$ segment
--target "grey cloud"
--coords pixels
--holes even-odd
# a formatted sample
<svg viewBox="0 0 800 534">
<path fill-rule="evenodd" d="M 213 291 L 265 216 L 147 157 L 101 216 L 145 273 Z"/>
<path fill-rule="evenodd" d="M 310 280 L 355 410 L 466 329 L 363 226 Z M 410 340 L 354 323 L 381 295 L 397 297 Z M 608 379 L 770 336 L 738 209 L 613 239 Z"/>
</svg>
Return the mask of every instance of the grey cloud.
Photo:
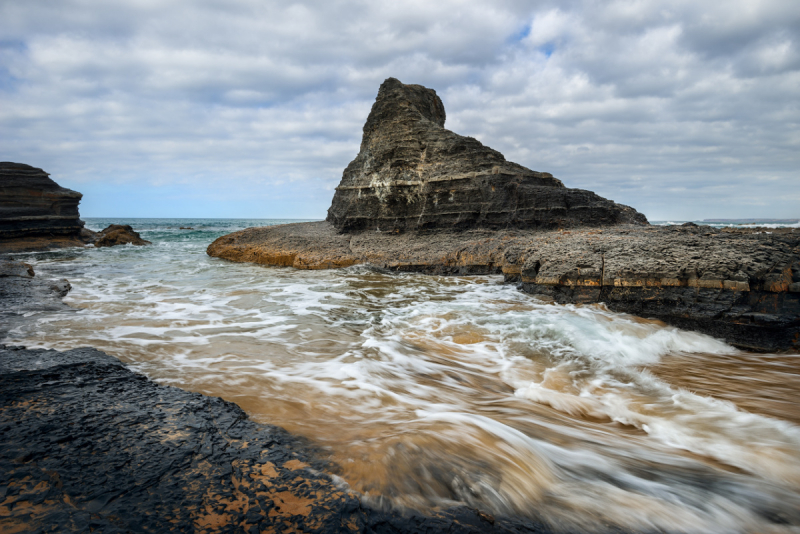
<svg viewBox="0 0 800 534">
<path fill-rule="evenodd" d="M 61 2 L 0 2 L 0 146 L 5 158 L 40 165 L 70 183 L 137 182 L 154 187 L 172 184 L 216 190 L 235 180 L 225 197 L 277 189 L 302 199 L 310 186 L 325 192 L 337 183 L 343 167 L 357 153 L 362 125 L 382 79 L 391 76 L 437 89 L 448 111 L 448 128 L 477 138 L 530 168 L 553 171 L 570 186 L 586 187 L 644 210 L 650 217 L 753 216 L 798 216 L 800 133 L 798 32 L 800 13 L 788 2 L 766 0 L 723 3 L 707 1 L 571 2 L 431 2 L 381 3 L 344 0 L 287 4 L 252 0 L 155 2 L 70 0 Z M 314 193 L 315 212 L 323 217 L 327 195 Z"/>
</svg>

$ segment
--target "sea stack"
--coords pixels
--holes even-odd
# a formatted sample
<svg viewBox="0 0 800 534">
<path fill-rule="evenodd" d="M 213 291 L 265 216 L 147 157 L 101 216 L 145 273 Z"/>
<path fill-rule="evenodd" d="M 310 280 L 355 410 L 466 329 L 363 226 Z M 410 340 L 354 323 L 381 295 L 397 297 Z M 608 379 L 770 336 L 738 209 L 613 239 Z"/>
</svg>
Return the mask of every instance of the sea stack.
<svg viewBox="0 0 800 534">
<path fill-rule="evenodd" d="M 472 228 L 522 228 L 551 229 L 622 224 L 648 224 L 645 216 L 631 208 L 603 198 L 590 191 L 566 188 L 562 182 L 546 172 L 537 172 L 507 160 L 501 153 L 483 145 L 474 138 L 462 136 L 444 128 L 446 113 L 442 102 L 434 90 L 418 85 L 406 85 L 393 77 L 383 82 L 363 129 L 363 136 L 359 154 L 345 169 L 326 218 L 339 232 L 356 232 L 366 230 L 389 232 L 419 231 L 437 228 L 467 229 Z"/>
<path fill-rule="evenodd" d="M 448 275 L 503 274 L 506 281 L 537 297 L 560 303 L 605 304 L 609 309 L 661 320 L 675 326 L 705 332 L 752 351 L 800 350 L 800 231 L 789 228 L 718 229 L 690 224 L 670 227 L 650 225 L 643 214 L 588 191 L 568 188 L 550 174 L 532 170 L 505 160 L 503 155 L 473 139 L 445 130 L 445 110 L 435 91 L 389 78 L 383 83 L 364 127 L 360 153 L 345 169 L 325 221 L 247 229 L 217 238 L 207 249 L 208 255 L 228 260 L 307 269 L 329 269 L 366 263 L 386 270 Z"/>
<path fill-rule="evenodd" d="M 6 162 L 0 162 L 0 239 L 7 239 L 46 236 L 79 236 L 85 224 L 79 217 L 78 205 L 82 197 L 81 193 L 62 187 L 49 178 L 49 174 L 40 169 L 25 164 Z"/>
</svg>

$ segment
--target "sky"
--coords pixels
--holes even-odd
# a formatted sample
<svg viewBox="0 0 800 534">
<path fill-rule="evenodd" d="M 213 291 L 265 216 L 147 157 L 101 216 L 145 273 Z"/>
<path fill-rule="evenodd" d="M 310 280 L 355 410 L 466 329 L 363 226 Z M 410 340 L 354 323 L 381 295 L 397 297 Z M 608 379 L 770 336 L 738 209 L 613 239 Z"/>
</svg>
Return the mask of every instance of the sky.
<svg viewBox="0 0 800 534">
<path fill-rule="evenodd" d="M 344 168 L 358 153 L 362 128 L 381 82 L 389 76 L 435 89 L 445 105 L 448 129 L 474 137 L 528 168 L 552 173 L 570 187 L 583 188 L 640 210 L 651 220 L 694 220 L 706 218 L 800 218 L 800 8 L 795 0 L 585 1 L 452 0 L 389 2 L 334 0 L 295 3 L 259 0 L 0 0 L 0 160 L 25 163 L 44 169 L 61 185 L 84 193 L 80 214 L 86 217 L 157 217 L 324 218 Z"/>
</svg>

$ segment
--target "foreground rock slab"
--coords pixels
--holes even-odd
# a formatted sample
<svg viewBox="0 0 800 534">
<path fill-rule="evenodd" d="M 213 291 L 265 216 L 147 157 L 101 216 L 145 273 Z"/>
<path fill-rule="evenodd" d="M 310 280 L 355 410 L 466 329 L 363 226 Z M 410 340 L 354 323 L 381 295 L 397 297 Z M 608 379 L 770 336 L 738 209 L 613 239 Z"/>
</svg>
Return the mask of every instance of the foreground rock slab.
<svg viewBox="0 0 800 534">
<path fill-rule="evenodd" d="M 332 466 L 308 442 L 277 427 L 253 423 L 238 406 L 220 399 L 159 385 L 131 371 L 114 358 L 91 347 L 60 352 L 0 346 L 0 490 L 0 532 L 22 532 L 313 532 L 317 533 L 370 532 L 418 533 L 429 532 L 550 532 L 547 528 L 530 520 L 499 518 L 463 507 L 428 515 L 377 510 L 366 506 L 331 475 Z"/>
<path fill-rule="evenodd" d="M 47 530 L 56 526 L 63 531 L 183 531 L 212 532 L 262 530 L 267 526 L 313 531 L 325 525 L 325 532 L 357 531 L 363 523 L 357 498 L 336 487 L 331 477 L 318 472 L 326 466 L 311 456 L 306 445 L 279 428 L 253 424 L 239 408 L 222 400 L 160 386 L 129 370 L 114 358 L 92 348 L 62 351 L 0 349 L 0 383 L 2 387 L 0 470 L 8 483 L 0 497 L 0 517 L 6 533 L 18 526 L 20 531 Z"/>
<path fill-rule="evenodd" d="M 795 229 L 717 229 L 693 225 L 664 227 L 636 225 L 551 231 L 473 229 L 465 231 L 396 234 L 377 232 L 342 234 L 328 222 L 317 222 L 248 229 L 221 237 L 208 247 L 208 255 L 230 260 L 307 269 L 344 267 L 357 264 L 368 264 L 392 270 L 442 274 L 504 274 L 508 282 L 518 283 L 524 291 L 563 303 L 605 303 L 611 310 L 659 319 L 669 324 L 714 335 L 740 347 L 763 351 L 800 350 L 800 232 Z"/>
</svg>

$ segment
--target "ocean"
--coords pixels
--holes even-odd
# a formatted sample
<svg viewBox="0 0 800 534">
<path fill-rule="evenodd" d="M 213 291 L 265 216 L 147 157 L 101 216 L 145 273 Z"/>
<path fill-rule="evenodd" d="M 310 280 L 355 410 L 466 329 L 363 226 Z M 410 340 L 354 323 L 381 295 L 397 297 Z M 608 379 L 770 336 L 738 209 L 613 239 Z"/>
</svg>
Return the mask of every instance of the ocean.
<svg viewBox="0 0 800 534">
<path fill-rule="evenodd" d="M 800 355 L 748 353 L 708 336 L 594 306 L 553 305 L 536 299 L 496 276 L 442 277 L 390 272 L 363 266 L 321 272 L 226 262 L 206 255 L 206 247 L 217 237 L 243 228 L 296 221 L 211 219 L 86 219 L 87 227 L 97 231 L 112 223 L 131 224 L 153 246 L 73 249 L 13 255 L 33 265 L 38 277 L 67 277 L 73 288 L 65 300 L 74 310 L 35 313 L 2 342 L 61 350 L 85 346 L 98 347 L 158 382 L 222 398 L 239 404 L 254 420 L 278 425 L 314 441 L 341 467 L 340 479 L 375 505 L 431 510 L 462 503 L 491 513 L 537 516 L 558 527 L 590 530 L 608 525 L 673 532 L 800 532 Z"/>
</svg>

